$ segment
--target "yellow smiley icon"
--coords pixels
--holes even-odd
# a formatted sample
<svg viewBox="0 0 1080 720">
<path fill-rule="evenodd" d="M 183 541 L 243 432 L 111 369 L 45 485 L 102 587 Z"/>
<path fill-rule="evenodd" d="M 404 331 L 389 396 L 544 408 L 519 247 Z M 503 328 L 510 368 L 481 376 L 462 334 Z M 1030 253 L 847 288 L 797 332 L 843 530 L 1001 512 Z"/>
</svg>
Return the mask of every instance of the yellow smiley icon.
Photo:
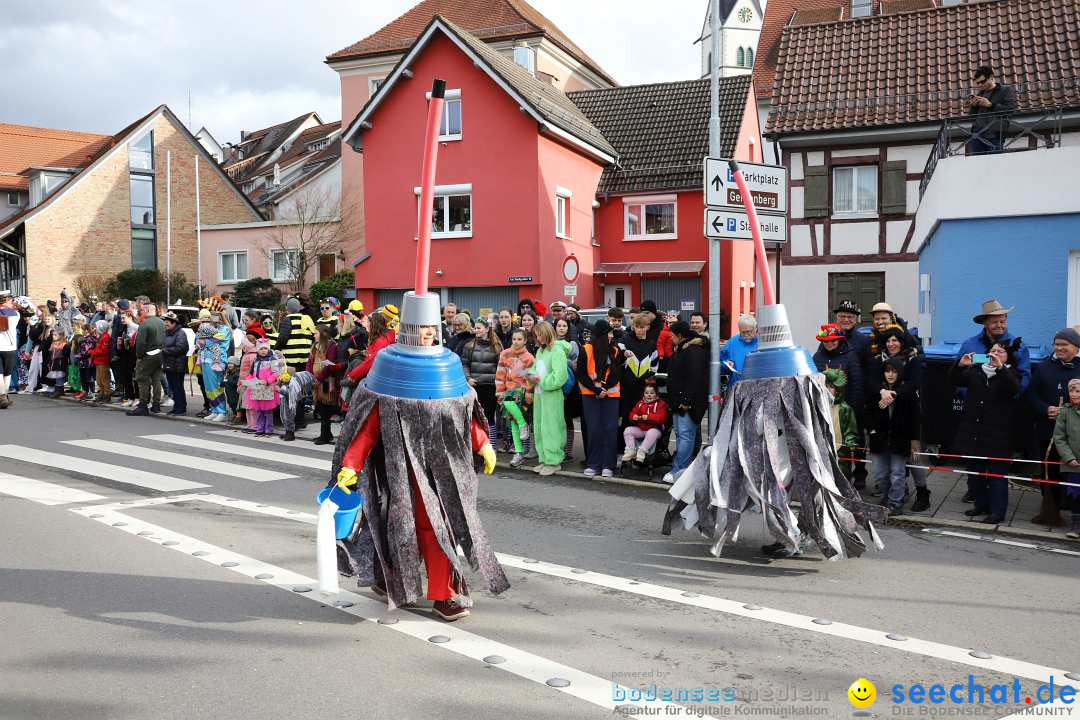
<svg viewBox="0 0 1080 720">
<path fill-rule="evenodd" d="M 852 705 L 857 708 L 868 708 L 873 704 L 876 698 L 876 689 L 874 685 L 864 678 L 860 678 L 851 685 L 848 689 L 848 698 Z"/>
</svg>

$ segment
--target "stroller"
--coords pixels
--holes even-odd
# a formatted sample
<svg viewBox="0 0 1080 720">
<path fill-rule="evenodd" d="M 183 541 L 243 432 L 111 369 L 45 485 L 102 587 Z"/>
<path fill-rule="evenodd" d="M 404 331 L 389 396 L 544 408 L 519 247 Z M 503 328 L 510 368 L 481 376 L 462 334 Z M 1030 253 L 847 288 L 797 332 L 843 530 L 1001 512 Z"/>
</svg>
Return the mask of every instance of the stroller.
<svg viewBox="0 0 1080 720">
<path fill-rule="evenodd" d="M 644 462 L 639 462 L 635 459 L 623 462 L 620 469 L 620 476 L 627 479 L 655 481 L 658 476 L 662 476 L 672 464 L 672 456 L 669 448 L 673 422 L 671 412 L 662 429 L 662 435 L 647 455 Z M 662 401 L 667 403 L 667 373 L 657 373 L 653 376 Z"/>
</svg>

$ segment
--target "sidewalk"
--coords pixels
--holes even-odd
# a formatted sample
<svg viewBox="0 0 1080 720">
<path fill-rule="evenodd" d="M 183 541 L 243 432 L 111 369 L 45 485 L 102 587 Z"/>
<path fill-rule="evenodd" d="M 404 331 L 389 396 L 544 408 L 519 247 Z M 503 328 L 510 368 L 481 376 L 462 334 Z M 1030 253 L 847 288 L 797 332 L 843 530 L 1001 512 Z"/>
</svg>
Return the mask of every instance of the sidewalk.
<svg viewBox="0 0 1080 720">
<path fill-rule="evenodd" d="M 1004 522 L 996 526 L 972 522 L 962 514 L 973 505 L 961 502 L 967 488 L 966 476 L 942 471 L 931 471 L 926 481 L 931 492 L 931 508 L 926 512 L 914 513 L 909 510 L 914 496 L 908 498 L 903 513 L 890 516 L 890 523 L 931 526 L 976 534 L 998 534 L 1069 543 L 1080 546 L 1080 542 L 1064 537 L 1068 528 L 1069 516 L 1066 510 L 1062 514 L 1067 526 L 1057 528 L 1033 525 L 1030 520 L 1039 510 L 1041 495 L 1038 488 L 1030 489 L 1021 487 L 1009 481 L 1009 509 Z M 584 445 L 577 429 L 572 457 L 563 463 L 563 469 L 555 475 L 586 482 L 630 486 L 655 490 L 658 500 L 667 501 L 667 485 L 660 481 L 666 468 L 653 474 L 653 480 L 649 480 L 644 471 L 629 472 L 612 478 L 590 477 L 583 475 Z M 163 413 L 154 417 L 208 425 L 220 429 L 236 428 L 225 423 L 215 423 L 194 416 L 202 407 L 202 399 L 197 385 L 189 386 L 189 414 L 182 416 L 170 416 Z M 500 453 L 497 468 L 500 472 L 527 472 L 537 461 L 528 461 L 520 468 L 512 468 L 509 464 L 510 454 Z M 317 428 L 310 424 L 305 431 L 297 432 L 297 440 L 308 440 L 317 434 Z M 128 409 L 115 404 L 95 406 L 119 411 Z M 63 400 L 90 405 L 94 404 L 76 400 L 65 394 Z M 581 428 L 577 421 L 574 427 Z"/>
</svg>

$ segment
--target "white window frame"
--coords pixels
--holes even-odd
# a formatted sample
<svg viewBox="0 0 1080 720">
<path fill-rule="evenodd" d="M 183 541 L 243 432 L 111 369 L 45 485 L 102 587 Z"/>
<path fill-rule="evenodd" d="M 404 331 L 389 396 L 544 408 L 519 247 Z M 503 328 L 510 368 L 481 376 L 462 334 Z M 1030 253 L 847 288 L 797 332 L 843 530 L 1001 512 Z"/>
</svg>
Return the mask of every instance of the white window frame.
<svg viewBox="0 0 1080 720">
<path fill-rule="evenodd" d="M 381 77 L 369 77 L 368 80 L 369 98 L 377 92 L 382 83 L 386 81 L 386 76 Z"/>
<path fill-rule="evenodd" d="M 598 210 L 601 204 L 597 201 L 593 199 L 591 206 L 591 228 L 590 226 L 591 244 L 594 246 L 599 247 L 600 243 L 598 235 Z"/>
<path fill-rule="evenodd" d="M 833 218 L 877 218 L 879 214 L 879 170 L 876 164 L 866 165 L 848 165 L 832 167 L 832 172 L 831 212 Z M 858 177 L 861 171 L 872 171 L 874 176 L 874 183 L 873 210 L 858 210 L 859 203 L 857 195 L 858 183 Z M 838 187 L 837 172 L 850 170 L 852 208 L 840 209 L 837 203 L 837 191 Z"/>
<path fill-rule="evenodd" d="M 624 210 L 623 214 L 624 220 L 624 241 L 678 240 L 678 204 L 676 195 L 661 195 L 659 196 L 647 196 L 627 197 L 623 198 Z M 662 204 L 673 204 L 673 223 L 675 231 L 671 233 L 665 233 L 647 234 L 645 229 L 646 225 L 645 210 L 645 205 L 659 205 Z M 630 234 L 629 217 L 629 208 L 636 205 L 641 207 L 641 234 L 635 235 Z"/>
<path fill-rule="evenodd" d="M 470 229 L 460 231 L 432 232 L 432 239 L 472 238 L 475 225 L 475 217 L 473 212 L 472 189 L 472 183 L 435 186 L 434 198 L 456 196 L 469 196 L 469 211 Z M 417 199 L 417 229 L 419 229 L 420 217 L 419 199 L 420 193 L 420 187 L 414 187 L 413 192 Z"/>
<path fill-rule="evenodd" d="M 296 249 L 284 249 L 279 248 L 270 250 L 269 259 L 268 275 L 273 282 L 278 283 L 284 283 L 293 282 L 295 278 L 290 276 L 284 277 L 275 275 L 275 257 L 283 253 L 291 254 L 298 257 L 300 251 Z M 296 261 L 288 262 L 288 265 L 295 270 Z"/>
<path fill-rule="evenodd" d="M 10 207 L 18 207 L 20 204 L 19 199 L 19 195 L 18 191 L 7 191 L 7 205 Z"/>
<path fill-rule="evenodd" d="M 440 134 L 438 138 L 439 142 L 461 141 L 463 134 L 464 123 L 463 112 L 463 105 L 461 101 L 461 89 L 446 89 L 444 97 L 445 101 L 443 111 L 443 116 L 440 122 L 440 129 L 444 123 L 449 129 L 449 110 L 451 103 L 456 102 L 459 108 L 459 113 L 461 128 L 462 132 L 451 134 Z M 425 96 L 429 101 L 431 98 L 431 93 L 427 92 Z"/>
<path fill-rule="evenodd" d="M 219 284 L 234 284 L 248 280 L 247 272 L 243 278 L 235 273 L 236 267 L 236 258 L 242 255 L 245 259 L 245 268 L 249 269 L 249 265 L 247 261 L 247 251 L 220 251 L 218 254 L 218 280 Z M 224 269 L 224 260 L 225 256 L 233 256 L 234 277 L 229 278 L 225 276 Z"/>
<path fill-rule="evenodd" d="M 572 197 L 572 193 L 570 190 L 560 186 L 556 186 L 555 191 L 555 236 L 561 239 L 571 239 L 570 226 L 570 201 Z"/>
</svg>

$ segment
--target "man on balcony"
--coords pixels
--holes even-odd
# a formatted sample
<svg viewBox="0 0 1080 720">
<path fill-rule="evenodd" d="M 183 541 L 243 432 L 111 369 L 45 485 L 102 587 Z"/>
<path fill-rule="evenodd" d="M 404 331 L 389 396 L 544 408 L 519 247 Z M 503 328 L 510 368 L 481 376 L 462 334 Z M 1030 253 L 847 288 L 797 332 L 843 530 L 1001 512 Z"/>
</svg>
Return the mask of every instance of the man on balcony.
<svg viewBox="0 0 1080 720">
<path fill-rule="evenodd" d="M 1017 109 L 1017 96 L 1014 88 L 996 82 L 993 68 L 984 64 L 976 69 L 973 77 L 975 92 L 968 98 L 969 114 L 973 117 L 972 126 L 972 136 L 968 144 L 970 154 L 985 154 L 1002 152 L 1005 134 L 1009 123 L 1009 116 Z"/>
</svg>

